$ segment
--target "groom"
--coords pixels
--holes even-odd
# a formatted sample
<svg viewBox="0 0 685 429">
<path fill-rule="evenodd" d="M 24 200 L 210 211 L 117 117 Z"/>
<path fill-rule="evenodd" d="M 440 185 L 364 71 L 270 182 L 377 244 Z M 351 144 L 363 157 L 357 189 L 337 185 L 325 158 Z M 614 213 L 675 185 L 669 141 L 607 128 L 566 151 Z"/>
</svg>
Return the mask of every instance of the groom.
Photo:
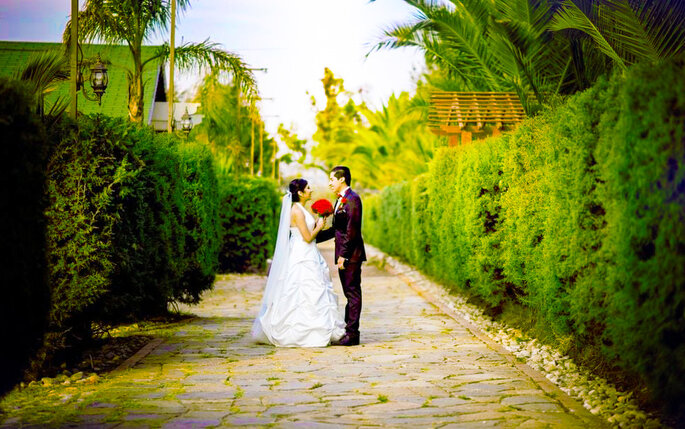
<svg viewBox="0 0 685 429">
<path fill-rule="evenodd" d="M 346 333 L 337 344 L 345 346 L 358 345 L 360 337 L 359 330 L 359 322 L 362 304 L 361 285 L 361 266 L 366 257 L 361 231 L 362 215 L 362 205 L 360 197 L 350 189 L 351 177 L 349 168 L 344 166 L 337 166 L 332 169 L 329 178 L 329 188 L 339 196 L 334 206 L 333 227 L 319 232 L 316 238 L 316 242 L 323 242 L 335 237 L 335 259 L 344 294 L 348 301 L 345 310 Z"/>
</svg>

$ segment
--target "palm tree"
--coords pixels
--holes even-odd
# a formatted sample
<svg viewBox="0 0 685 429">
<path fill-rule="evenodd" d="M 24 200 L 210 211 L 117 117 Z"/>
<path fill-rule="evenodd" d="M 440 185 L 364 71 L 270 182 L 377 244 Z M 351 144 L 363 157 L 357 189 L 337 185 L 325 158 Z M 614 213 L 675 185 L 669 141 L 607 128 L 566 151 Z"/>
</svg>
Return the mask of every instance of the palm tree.
<svg viewBox="0 0 685 429">
<path fill-rule="evenodd" d="M 142 59 L 142 44 L 154 35 L 167 31 L 170 15 L 171 0 L 87 0 L 85 7 L 78 15 L 79 31 L 79 38 L 86 42 L 101 41 L 107 44 L 127 44 L 133 60 L 133 69 L 127 69 L 127 76 L 129 87 L 129 119 L 141 123 L 144 109 L 143 72 L 145 67 L 168 58 L 170 51 L 168 44 L 161 46 L 150 58 Z M 248 97 L 256 93 L 256 86 L 253 75 L 241 58 L 237 55 L 219 48 L 217 44 L 206 40 L 199 43 L 187 43 L 175 48 L 175 60 L 179 70 L 189 70 L 197 66 L 207 66 L 212 69 L 224 70 L 232 72 Z M 71 21 L 67 25 L 63 37 L 66 45 L 70 47 Z M 189 6 L 190 0 L 177 0 L 177 8 L 183 12 Z"/>
<path fill-rule="evenodd" d="M 30 57 L 24 68 L 16 72 L 14 78 L 29 83 L 34 95 L 36 109 L 44 120 L 51 123 L 65 111 L 67 107 L 67 102 L 62 98 L 58 98 L 50 107 L 46 113 L 46 107 L 45 96 L 57 89 L 58 83 L 67 80 L 69 77 L 68 64 L 67 59 L 62 52 L 55 50 L 50 50 L 38 53 Z"/>
<path fill-rule="evenodd" d="M 517 91 L 525 108 L 529 109 L 528 94 L 533 93 L 538 102 L 542 102 L 548 94 L 558 92 L 564 81 L 568 79 L 570 61 L 566 45 L 548 29 L 552 15 L 552 5 L 546 0 L 531 1 L 527 0 L 453 0 L 449 4 L 428 0 L 404 0 L 417 10 L 415 22 L 396 25 L 386 30 L 384 36 L 373 49 L 416 47 L 425 51 L 427 63 L 436 65 L 447 72 L 452 78 L 462 82 L 465 90 L 480 91 Z"/>
<path fill-rule="evenodd" d="M 305 166 L 318 167 L 327 172 L 335 165 L 345 164 L 355 171 L 355 181 L 365 188 L 376 189 L 411 178 L 426 171 L 435 148 L 438 144 L 438 137 L 428 131 L 426 118 L 428 105 L 421 97 L 412 98 L 406 93 L 391 96 L 386 104 L 378 111 L 371 110 L 364 103 L 357 105 L 344 88 L 343 79 L 335 77 L 327 67 L 322 81 L 326 98 L 326 107 L 316 114 L 317 131 L 312 138 L 319 144 L 312 149 L 312 156 L 320 163 Z M 303 158 L 305 150 L 298 150 Z M 288 144 L 291 150 L 296 150 L 297 146 L 292 147 Z"/>
<path fill-rule="evenodd" d="M 526 110 L 531 111 L 526 94 L 533 93 L 539 102 L 556 93 L 572 93 L 589 87 L 599 76 L 608 72 L 615 66 L 623 68 L 635 62 L 671 57 L 682 52 L 685 44 L 685 0 L 452 0 L 448 3 L 428 0 L 404 0 L 417 10 L 415 22 L 397 25 L 388 29 L 374 49 L 414 46 L 424 50 L 428 65 L 435 65 L 465 90 L 517 91 Z"/>
<path fill-rule="evenodd" d="M 676 56 L 685 49 L 685 0 L 563 0 L 551 23 L 551 30 L 567 32 L 572 44 L 590 40 L 592 45 L 613 62 L 619 68 L 624 69 L 631 64 L 644 61 L 654 61 Z"/>
<path fill-rule="evenodd" d="M 427 171 L 435 149 L 439 144 L 439 138 L 428 130 L 426 123 L 427 103 L 419 97 L 411 98 L 408 93 L 404 92 L 398 96 L 392 95 L 381 109 L 373 111 L 364 106 L 361 107 L 361 114 L 364 118 L 364 125 L 357 130 L 354 142 L 349 149 L 346 162 L 356 171 L 361 184 L 367 188 L 378 189 L 415 177 Z"/>
<path fill-rule="evenodd" d="M 250 166 L 272 156 L 273 152 L 272 140 L 266 136 L 265 126 L 258 109 L 251 100 L 247 100 L 240 95 L 239 84 L 222 73 L 216 71 L 205 76 L 193 101 L 200 102 L 203 115 L 203 120 L 198 126 L 194 127 L 191 135 L 198 141 L 207 144 L 220 162 L 224 171 L 237 174 L 244 174 L 250 172 Z M 265 167 L 264 175 L 272 174 L 270 162 Z M 259 143 L 260 135 L 264 138 L 262 146 L 264 153 L 259 153 Z M 255 150 L 253 154 L 251 148 L 253 143 Z"/>
</svg>

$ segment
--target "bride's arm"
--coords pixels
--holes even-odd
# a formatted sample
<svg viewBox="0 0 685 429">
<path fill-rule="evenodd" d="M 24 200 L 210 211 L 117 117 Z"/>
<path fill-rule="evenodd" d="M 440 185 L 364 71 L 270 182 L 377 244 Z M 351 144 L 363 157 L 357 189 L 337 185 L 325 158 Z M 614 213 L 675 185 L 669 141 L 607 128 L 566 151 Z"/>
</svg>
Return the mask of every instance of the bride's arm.
<svg viewBox="0 0 685 429">
<path fill-rule="evenodd" d="M 309 231 L 305 219 L 305 215 L 299 207 L 293 206 L 291 214 L 295 222 L 296 226 L 300 232 L 305 242 L 309 243 L 313 241 L 316 237 L 316 236 L 323 227 L 324 223 L 322 218 L 317 219 L 316 225 L 312 231 Z"/>
</svg>

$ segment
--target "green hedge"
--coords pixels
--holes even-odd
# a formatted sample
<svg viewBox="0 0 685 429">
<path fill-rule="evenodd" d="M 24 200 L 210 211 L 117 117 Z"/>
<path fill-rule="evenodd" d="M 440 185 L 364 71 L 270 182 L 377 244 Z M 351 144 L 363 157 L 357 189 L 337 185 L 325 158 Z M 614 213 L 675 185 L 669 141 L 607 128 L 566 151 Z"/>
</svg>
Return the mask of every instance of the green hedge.
<svg viewBox="0 0 685 429">
<path fill-rule="evenodd" d="M 223 234 L 219 256 L 219 272 L 262 272 L 266 267 L 267 258 L 271 257 L 275 243 L 280 212 L 281 197 L 273 180 L 260 178 L 225 176 L 219 178 L 219 190 L 221 203 L 220 218 Z"/>
<path fill-rule="evenodd" d="M 0 272 L 0 342 L 2 349 L 0 356 L 0 393 L 4 391 L 17 381 L 31 353 L 39 347 L 45 326 L 49 297 L 45 256 L 45 240 L 46 224 L 42 213 L 46 206 L 45 191 L 45 169 L 48 141 L 40 117 L 36 113 L 30 89 L 18 82 L 0 79 L 0 133 L 2 140 L 0 147 L 0 186 L 2 194 L 0 198 L 0 211 L 2 218 L 0 225 L 1 248 L 3 257 Z"/>
<path fill-rule="evenodd" d="M 210 153 L 204 146 L 186 143 L 118 119 L 96 116 L 80 119 L 78 129 L 67 122 L 55 133 L 56 139 L 48 170 L 48 255 L 52 301 L 50 314 L 51 334 L 46 343 L 59 349 L 70 337 L 87 338 L 92 322 L 115 322 L 158 315 L 166 311 L 168 302 L 197 302 L 201 293 L 212 286 L 217 265 L 219 239 L 217 183 Z"/>
<path fill-rule="evenodd" d="M 481 297 L 495 314 L 511 302 L 528 307 L 555 335 L 572 337 L 578 346 L 600 351 L 605 358 L 642 377 L 657 398 L 676 404 L 685 392 L 685 93 L 684 60 L 664 64 L 639 66 L 570 98 L 567 102 L 523 123 L 514 133 L 470 145 L 440 150 L 426 174 L 412 181 L 387 188 L 379 195 L 365 199 L 364 235 L 369 242 L 403 258 L 446 284 Z"/>
</svg>

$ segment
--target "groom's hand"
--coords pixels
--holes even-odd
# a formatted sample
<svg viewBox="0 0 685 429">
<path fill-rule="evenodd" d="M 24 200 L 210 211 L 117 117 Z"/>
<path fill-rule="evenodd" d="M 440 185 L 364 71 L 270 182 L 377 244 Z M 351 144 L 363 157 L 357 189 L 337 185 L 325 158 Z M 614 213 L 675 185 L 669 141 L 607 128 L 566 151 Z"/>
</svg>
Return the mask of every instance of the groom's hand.
<svg viewBox="0 0 685 429">
<path fill-rule="evenodd" d="M 346 259 L 341 257 L 339 257 L 336 264 L 339 270 L 344 270 L 345 268 Z"/>
</svg>

